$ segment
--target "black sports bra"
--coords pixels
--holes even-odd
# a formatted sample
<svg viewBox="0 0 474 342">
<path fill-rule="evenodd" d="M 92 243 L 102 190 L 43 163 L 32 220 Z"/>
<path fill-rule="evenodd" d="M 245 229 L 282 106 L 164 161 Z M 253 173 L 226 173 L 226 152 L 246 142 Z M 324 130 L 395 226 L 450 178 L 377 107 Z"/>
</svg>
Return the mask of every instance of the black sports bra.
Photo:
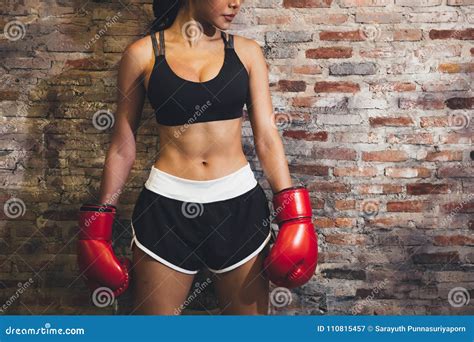
<svg viewBox="0 0 474 342">
<path fill-rule="evenodd" d="M 149 79 L 147 95 L 156 116 L 157 123 L 164 125 L 172 126 L 212 121 L 225 120 L 241 117 L 243 113 L 243 107 L 249 94 L 249 76 L 243 64 L 234 49 L 233 40 L 233 35 L 229 34 L 229 40 L 226 39 L 225 33 L 220 31 L 225 45 L 225 53 L 224 62 L 217 76 L 206 82 L 195 82 L 184 79 L 175 74 L 167 62 L 165 56 L 165 48 L 164 33 L 162 29 L 159 33 L 160 44 L 158 48 L 155 31 L 151 31 L 151 36 L 155 58 L 154 66 Z"/>
</svg>

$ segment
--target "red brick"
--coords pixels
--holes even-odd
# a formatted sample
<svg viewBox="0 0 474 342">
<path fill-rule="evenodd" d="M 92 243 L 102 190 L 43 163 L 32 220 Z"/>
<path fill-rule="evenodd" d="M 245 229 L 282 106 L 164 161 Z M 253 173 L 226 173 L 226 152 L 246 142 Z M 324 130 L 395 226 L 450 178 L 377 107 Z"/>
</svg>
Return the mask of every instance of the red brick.
<svg viewBox="0 0 474 342">
<path fill-rule="evenodd" d="M 465 201 L 453 202 L 447 203 L 440 205 L 440 208 L 441 212 L 450 214 L 451 213 L 474 213 L 474 202 L 471 197 L 470 199 L 466 199 Z"/>
<path fill-rule="evenodd" d="M 395 30 L 393 36 L 393 40 L 396 41 L 418 41 L 422 39 L 422 30 L 420 29 L 401 29 L 399 30 Z"/>
<path fill-rule="evenodd" d="M 413 109 L 423 109 L 428 110 L 443 109 L 445 108 L 445 104 L 443 99 L 429 96 L 421 96 L 416 99 L 407 99 L 403 98 L 399 99 L 399 107 L 406 110 Z"/>
<path fill-rule="evenodd" d="M 474 244 L 474 237 L 470 236 L 462 235 L 451 235 L 447 236 L 439 235 L 438 236 L 434 236 L 433 240 L 435 245 L 442 246 L 451 246 L 456 245 L 461 246 L 466 245 L 473 246 Z"/>
<path fill-rule="evenodd" d="M 449 126 L 448 117 L 444 116 L 443 117 L 435 116 L 426 116 L 420 118 L 420 125 L 422 128 L 431 127 L 447 127 Z"/>
<path fill-rule="evenodd" d="M 316 98 L 311 96 L 300 96 L 298 97 L 294 97 L 291 102 L 291 105 L 297 107 L 304 107 L 308 108 L 309 107 L 313 107 L 314 104 L 316 100 Z"/>
<path fill-rule="evenodd" d="M 362 159 L 363 161 L 386 162 L 396 162 L 405 161 L 409 158 L 408 157 L 404 151 L 390 150 L 388 150 L 384 151 L 362 152 Z"/>
<path fill-rule="evenodd" d="M 410 117 L 371 117 L 370 119 L 369 117 L 369 122 L 372 127 L 387 126 L 403 127 L 412 126 L 414 125 L 414 120 Z"/>
<path fill-rule="evenodd" d="M 430 39 L 455 39 L 470 40 L 474 39 L 474 28 L 467 28 L 469 29 L 461 30 L 438 30 L 434 29 L 430 30 L 429 35 Z"/>
<path fill-rule="evenodd" d="M 349 148 L 318 148 L 316 145 L 311 152 L 311 156 L 316 159 L 320 159 L 341 160 L 355 160 L 358 153 L 354 150 Z"/>
<path fill-rule="evenodd" d="M 391 168 L 386 168 L 385 173 L 386 177 L 399 178 L 426 178 L 431 177 L 431 172 L 432 171 L 427 168 L 422 167 L 412 168 L 395 168 L 389 167 Z"/>
<path fill-rule="evenodd" d="M 279 80 L 278 83 L 278 89 L 279 91 L 290 92 L 304 92 L 306 88 L 306 83 L 303 81 L 280 80 Z"/>
<path fill-rule="evenodd" d="M 454 98 L 450 98 L 445 101 L 447 107 L 451 109 L 473 109 L 474 107 L 474 97 L 465 97 L 463 98 L 458 97 Z"/>
<path fill-rule="evenodd" d="M 313 165 L 303 164 L 300 163 L 295 165 L 289 163 L 289 167 L 290 173 L 305 174 L 315 176 L 328 176 L 329 174 L 329 168 L 328 166 L 320 165 Z"/>
<path fill-rule="evenodd" d="M 297 139 L 298 140 L 319 141 L 327 141 L 328 135 L 329 134 L 325 131 L 315 132 L 310 132 L 302 130 L 286 130 L 288 131 L 284 131 L 283 136 L 287 138 Z"/>
<path fill-rule="evenodd" d="M 440 142 L 444 144 L 465 144 L 469 145 L 473 143 L 472 142 L 473 134 L 469 132 L 450 132 L 452 133 L 445 134 L 440 136 Z"/>
<path fill-rule="evenodd" d="M 314 226 L 317 228 L 352 228 L 356 226 L 356 219 L 354 218 L 334 218 L 320 217 L 316 217 L 313 221 Z"/>
<path fill-rule="evenodd" d="M 327 8 L 331 7 L 333 0 L 284 0 L 283 3 L 283 7 L 286 8 Z"/>
<path fill-rule="evenodd" d="M 474 72 L 474 63 L 442 63 L 438 65 L 438 70 L 443 73 L 469 73 Z"/>
<path fill-rule="evenodd" d="M 377 174 L 377 169 L 373 168 L 360 168 L 354 167 L 348 168 L 344 168 L 340 167 L 342 168 L 334 168 L 333 174 L 337 177 L 375 177 Z"/>
<path fill-rule="evenodd" d="M 407 194 L 412 195 L 419 195 L 442 194 L 449 194 L 452 187 L 448 184 L 442 184 L 420 183 L 416 183 L 414 184 L 407 184 Z"/>
<path fill-rule="evenodd" d="M 387 202 L 386 206 L 387 208 L 387 212 L 423 212 L 427 206 L 427 203 L 422 201 L 389 201 L 391 202 Z"/>
<path fill-rule="evenodd" d="M 355 93 L 360 91 L 360 87 L 359 84 L 347 81 L 334 82 L 330 82 L 323 81 L 319 82 L 316 82 L 314 87 L 314 91 L 318 93 L 323 93 L 327 92 L 329 93 L 338 92 Z"/>
<path fill-rule="evenodd" d="M 306 51 L 306 58 L 317 59 L 341 58 L 348 58 L 352 57 L 352 48 L 348 47 L 319 47 L 321 48 L 310 49 Z"/>
<path fill-rule="evenodd" d="M 400 193 L 403 191 L 403 187 L 399 185 L 393 184 L 361 184 L 355 186 L 355 189 L 358 193 L 363 194 L 387 194 Z"/>
<path fill-rule="evenodd" d="M 361 245 L 365 244 L 366 240 L 365 236 L 361 234 L 326 234 L 325 237 L 326 243 L 330 244 L 345 245 Z"/>
<path fill-rule="evenodd" d="M 474 178 L 474 168 L 464 167 L 442 167 L 438 169 L 437 176 L 441 178 Z"/>
<path fill-rule="evenodd" d="M 432 133 L 412 133 L 408 134 L 389 134 L 387 138 L 387 143 L 394 144 L 414 144 L 419 145 L 417 144 L 432 145 L 434 142 L 434 138 Z"/>
<path fill-rule="evenodd" d="M 346 184 L 335 182 L 312 182 L 314 183 L 310 183 L 307 187 L 309 191 L 319 192 L 326 193 L 346 193 L 350 192 L 350 186 Z"/>
<path fill-rule="evenodd" d="M 316 65 L 299 65 L 297 66 L 293 66 L 292 71 L 296 74 L 300 74 L 313 75 L 320 74 L 322 73 L 322 69 L 320 66 Z"/>
<path fill-rule="evenodd" d="M 258 17 L 258 24 L 261 25 L 283 25 L 290 24 L 292 19 L 288 16 L 273 16 L 271 15 L 267 16 L 263 16 L 263 15 Z"/>
<path fill-rule="evenodd" d="M 319 37 L 321 41 L 327 40 L 334 41 L 361 41 L 365 40 L 363 31 L 358 30 L 356 31 L 324 31 L 320 32 Z"/>
<path fill-rule="evenodd" d="M 462 151 L 440 151 L 438 152 L 429 152 L 424 159 L 424 160 L 429 161 L 462 161 Z"/>
<path fill-rule="evenodd" d="M 356 201 L 354 200 L 336 200 L 334 206 L 335 209 L 340 210 L 354 210 L 355 208 Z"/>
</svg>

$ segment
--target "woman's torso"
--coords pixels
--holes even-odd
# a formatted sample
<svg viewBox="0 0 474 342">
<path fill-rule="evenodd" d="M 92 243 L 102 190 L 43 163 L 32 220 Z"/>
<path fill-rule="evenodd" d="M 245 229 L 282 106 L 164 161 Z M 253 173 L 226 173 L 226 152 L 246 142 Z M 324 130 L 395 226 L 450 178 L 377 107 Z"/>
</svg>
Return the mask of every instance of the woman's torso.
<svg viewBox="0 0 474 342">
<path fill-rule="evenodd" d="M 197 180 L 205 180 L 219 178 L 238 170 L 247 163 L 241 144 L 241 128 L 242 124 L 241 111 L 242 103 L 248 92 L 248 72 L 236 52 L 233 42 L 224 36 L 220 42 L 207 42 L 209 48 L 192 54 L 174 49 L 167 30 L 163 33 L 159 32 L 155 35 L 154 57 L 150 69 L 146 74 L 144 82 L 148 97 L 157 117 L 159 139 L 158 156 L 154 164 L 156 168 L 179 177 Z M 196 70 L 200 70 L 203 81 L 196 80 Z M 196 65 L 204 61 L 204 65 Z"/>
</svg>

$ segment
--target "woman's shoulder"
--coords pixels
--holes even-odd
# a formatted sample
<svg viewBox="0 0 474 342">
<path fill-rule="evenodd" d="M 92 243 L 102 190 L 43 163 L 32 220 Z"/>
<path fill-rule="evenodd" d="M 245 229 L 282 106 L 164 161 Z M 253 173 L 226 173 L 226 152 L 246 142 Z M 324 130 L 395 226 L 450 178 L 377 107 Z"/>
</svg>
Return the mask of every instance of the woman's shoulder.
<svg viewBox="0 0 474 342">
<path fill-rule="evenodd" d="M 232 34 L 234 38 L 234 43 L 236 44 L 240 44 L 244 48 L 251 46 L 252 44 L 256 44 L 256 41 L 250 38 L 245 37 L 240 35 L 234 34 Z"/>
<path fill-rule="evenodd" d="M 247 69 L 248 72 L 254 63 L 261 63 L 264 59 L 262 48 L 260 44 L 256 40 L 242 36 L 238 35 L 234 35 L 234 49 L 237 53 L 243 62 Z"/>
<path fill-rule="evenodd" d="M 234 35 L 234 48 L 240 52 L 247 54 L 251 56 L 261 51 L 262 47 L 261 46 L 256 40 L 239 35 Z"/>
<path fill-rule="evenodd" d="M 135 68 L 137 67 L 144 71 L 147 68 L 151 61 L 153 56 L 152 44 L 150 34 L 149 34 L 129 43 L 123 51 L 122 54 L 122 60 L 127 62 L 127 64 L 132 64 Z"/>
<path fill-rule="evenodd" d="M 151 36 L 152 35 L 148 34 L 147 35 L 140 38 L 128 44 L 124 51 L 123 50 L 123 54 L 130 54 L 135 57 L 139 59 L 143 58 L 145 59 L 149 58 L 150 50 L 152 46 Z"/>
</svg>

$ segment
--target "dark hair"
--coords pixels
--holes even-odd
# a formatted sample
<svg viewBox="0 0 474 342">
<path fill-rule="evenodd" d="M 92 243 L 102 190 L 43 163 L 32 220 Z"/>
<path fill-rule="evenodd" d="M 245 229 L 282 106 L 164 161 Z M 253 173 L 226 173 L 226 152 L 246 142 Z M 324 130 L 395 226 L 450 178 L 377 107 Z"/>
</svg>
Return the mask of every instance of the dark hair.
<svg viewBox="0 0 474 342">
<path fill-rule="evenodd" d="M 163 30 L 171 26 L 176 18 L 179 10 L 182 6 L 186 0 L 153 0 L 153 11 L 155 18 L 151 26 L 150 31 L 158 31 Z"/>
</svg>

